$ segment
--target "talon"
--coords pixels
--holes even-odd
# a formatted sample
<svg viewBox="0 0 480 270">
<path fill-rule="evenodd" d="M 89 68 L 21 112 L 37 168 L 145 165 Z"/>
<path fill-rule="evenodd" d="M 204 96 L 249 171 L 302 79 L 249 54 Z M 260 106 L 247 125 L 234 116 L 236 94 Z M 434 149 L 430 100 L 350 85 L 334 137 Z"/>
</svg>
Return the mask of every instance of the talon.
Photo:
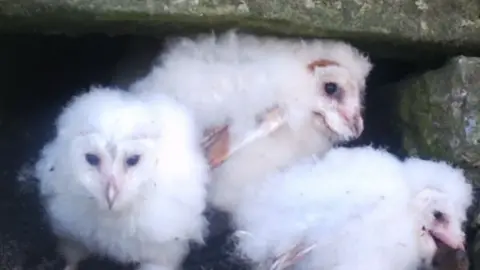
<svg viewBox="0 0 480 270">
<path fill-rule="evenodd" d="M 314 249 L 316 245 L 314 244 L 307 247 L 306 248 L 303 244 L 299 244 L 295 246 L 290 250 L 285 253 L 281 254 L 279 257 L 275 258 L 269 270 L 282 270 L 287 268 L 295 264 L 299 261 L 307 254 Z"/>
<path fill-rule="evenodd" d="M 229 156 L 229 149 L 230 139 L 228 125 L 223 125 L 225 126 L 215 128 L 208 130 L 204 133 L 204 139 L 202 143 L 202 146 L 204 149 L 211 168 L 215 168 L 222 164 Z"/>
<path fill-rule="evenodd" d="M 276 130 L 284 123 L 283 112 L 278 106 L 275 106 L 256 118 L 259 127 L 245 136 L 245 137 L 242 141 L 231 146 L 229 128 L 228 124 L 222 126 L 209 129 L 204 132 L 204 138 L 201 146 L 204 148 L 207 158 L 212 169 L 218 167 L 224 162 L 233 154 L 258 138 L 267 136 L 272 132 Z"/>
</svg>

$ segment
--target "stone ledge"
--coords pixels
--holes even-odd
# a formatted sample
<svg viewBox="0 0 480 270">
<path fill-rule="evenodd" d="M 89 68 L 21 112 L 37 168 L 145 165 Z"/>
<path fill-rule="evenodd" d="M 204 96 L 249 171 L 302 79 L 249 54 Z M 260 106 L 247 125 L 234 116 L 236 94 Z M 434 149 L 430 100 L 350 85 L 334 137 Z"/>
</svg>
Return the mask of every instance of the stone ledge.
<svg viewBox="0 0 480 270">
<path fill-rule="evenodd" d="M 1 0 L 0 5 L 1 32 L 22 32 L 35 31 L 45 33 L 57 32 L 72 34 L 99 32 L 111 34 L 128 34 L 132 33 L 154 35 L 160 32 L 173 32 L 183 29 L 206 30 L 210 28 L 220 29 L 238 27 L 282 35 L 299 35 L 307 37 L 322 37 L 341 38 L 362 43 L 384 42 L 392 47 L 413 44 L 421 44 L 427 53 L 435 44 L 436 50 L 447 51 L 453 54 L 460 52 L 465 55 L 480 54 L 480 2 L 473 0 L 415 0 L 345 0 L 339 1 L 303 0 L 120 0 L 22 0 Z"/>
</svg>

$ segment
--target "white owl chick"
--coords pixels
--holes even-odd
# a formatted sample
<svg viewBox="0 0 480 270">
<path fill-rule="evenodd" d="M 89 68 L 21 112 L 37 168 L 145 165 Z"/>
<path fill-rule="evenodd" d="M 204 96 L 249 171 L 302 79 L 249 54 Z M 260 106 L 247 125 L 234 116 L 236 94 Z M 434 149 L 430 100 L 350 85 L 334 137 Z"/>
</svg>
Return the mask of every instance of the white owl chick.
<svg viewBox="0 0 480 270">
<path fill-rule="evenodd" d="M 207 145 L 207 154 L 214 169 L 214 181 L 209 198 L 215 207 L 228 212 L 233 212 L 242 195 L 242 189 L 252 182 L 263 178 L 267 173 L 280 169 L 302 157 L 323 153 L 335 143 L 354 139 L 364 131 L 361 110 L 366 78 L 373 66 L 368 59 L 352 46 L 338 41 L 316 40 L 307 41 L 269 37 L 258 37 L 231 31 L 219 36 L 205 35 L 193 39 L 183 38 L 172 40 L 154 68 L 149 74 L 132 85 L 130 90 L 148 95 L 157 92 L 163 92 L 175 98 L 193 110 L 200 126 L 207 131 L 217 130 Z M 224 147 L 213 147 L 224 143 Z"/>
<path fill-rule="evenodd" d="M 424 262 L 427 267 L 431 265 L 433 258 L 438 249 L 437 242 L 441 242 L 450 248 L 464 250 L 464 245 L 465 237 L 462 226 L 466 219 L 466 213 L 472 202 L 472 187 L 465 177 L 462 170 L 454 167 L 443 161 L 434 161 L 424 160 L 417 158 L 408 158 L 404 163 L 406 177 L 405 178 L 415 197 L 415 204 L 425 225 L 422 229 L 421 239 L 423 250 L 422 249 Z"/>
<path fill-rule="evenodd" d="M 240 254 L 258 266 L 256 269 L 284 269 L 292 264 L 294 270 L 326 269 L 330 270 L 351 269 L 385 269 L 398 270 L 413 269 L 419 264 L 416 227 L 409 204 L 410 192 L 402 177 L 402 162 L 384 150 L 376 150 L 370 147 L 338 148 L 330 150 L 323 158 L 316 160 L 307 160 L 297 163 L 283 172 L 271 176 L 265 182 L 251 188 L 233 219 L 242 233 L 238 240 L 238 249 Z M 306 254 L 298 255 L 304 250 Z"/>
<path fill-rule="evenodd" d="M 117 89 L 92 87 L 89 92 L 75 97 L 65 108 L 56 122 L 57 136 L 43 148 L 40 160 L 36 164 L 36 175 L 40 181 L 40 189 L 54 232 L 59 238 L 59 250 L 66 259 L 68 269 L 75 269 L 78 263 L 91 253 L 106 255 L 123 262 L 139 261 L 143 270 L 177 269 L 187 252 L 189 241 L 202 242 L 206 222 L 202 215 L 205 205 L 206 194 L 205 185 L 208 178 L 208 165 L 199 145 L 200 136 L 196 132 L 193 120 L 187 110 L 172 100 L 159 96 L 147 100 Z"/>
<path fill-rule="evenodd" d="M 442 190 L 455 186 L 456 191 L 451 192 L 459 197 L 452 196 L 440 203 L 433 203 L 431 190 L 424 184 L 431 181 L 426 179 L 424 174 L 412 169 L 412 163 L 403 163 L 392 155 L 382 150 L 376 150 L 370 147 L 348 148 L 331 149 L 323 158 L 316 161 L 308 160 L 295 164 L 284 172 L 273 175 L 266 181 L 250 188 L 234 218 L 240 232 L 238 240 L 238 249 L 240 254 L 257 265 L 259 269 L 283 269 L 292 265 L 295 270 L 324 269 L 334 270 L 347 269 L 378 269 L 407 270 L 426 265 L 430 246 L 429 238 L 441 231 L 434 218 L 439 210 L 448 218 L 454 215 L 446 205 L 457 205 L 458 212 L 454 218 L 464 217 L 469 194 L 462 175 L 449 168 L 443 168 L 450 174 L 444 174 L 445 182 L 438 181 L 428 185 L 435 186 Z M 460 243 L 461 233 L 460 227 L 455 226 L 443 231 L 452 232 L 453 246 L 458 247 Z M 412 182 L 419 184 L 416 189 Z"/>
</svg>

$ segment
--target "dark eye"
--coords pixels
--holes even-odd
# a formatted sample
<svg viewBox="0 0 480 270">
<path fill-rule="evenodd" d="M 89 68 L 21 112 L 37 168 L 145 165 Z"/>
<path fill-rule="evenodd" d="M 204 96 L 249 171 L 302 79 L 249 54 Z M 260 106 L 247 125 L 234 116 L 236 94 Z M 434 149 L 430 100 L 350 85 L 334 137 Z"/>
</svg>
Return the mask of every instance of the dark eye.
<svg viewBox="0 0 480 270">
<path fill-rule="evenodd" d="M 338 90 L 338 86 L 337 84 L 332 82 L 329 82 L 324 84 L 324 90 L 327 95 L 331 95 L 335 94 Z"/>
<path fill-rule="evenodd" d="M 138 163 L 140 159 L 140 155 L 135 155 L 128 157 L 126 160 L 126 164 L 129 166 L 134 166 Z"/>
<path fill-rule="evenodd" d="M 433 214 L 435 219 L 441 221 L 439 220 L 444 220 L 444 214 L 442 212 L 438 211 L 434 211 L 434 213 Z"/>
<path fill-rule="evenodd" d="M 100 163 L 100 159 L 97 155 L 89 153 L 88 152 L 85 156 L 86 161 L 91 165 L 94 166 L 98 166 Z"/>
</svg>

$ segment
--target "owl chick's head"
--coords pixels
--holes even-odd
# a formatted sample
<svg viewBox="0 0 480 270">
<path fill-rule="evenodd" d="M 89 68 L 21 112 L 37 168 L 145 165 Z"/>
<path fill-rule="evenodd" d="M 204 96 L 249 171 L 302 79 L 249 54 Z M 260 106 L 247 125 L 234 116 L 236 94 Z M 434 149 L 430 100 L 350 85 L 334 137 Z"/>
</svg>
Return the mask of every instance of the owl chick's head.
<svg viewBox="0 0 480 270">
<path fill-rule="evenodd" d="M 454 168 L 446 163 L 423 160 L 416 158 L 410 158 L 405 161 L 406 175 L 405 179 L 413 193 L 415 211 L 420 222 L 420 247 L 422 251 L 424 262 L 430 264 L 437 250 L 437 244 L 440 242 L 453 249 L 457 249 L 464 250 L 465 235 L 461 228 L 466 219 L 466 215 L 467 209 L 472 202 L 472 188 L 464 176 L 462 170 Z"/>
<path fill-rule="evenodd" d="M 362 54 L 354 47 L 345 43 L 337 41 L 314 41 L 308 45 L 312 48 L 307 56 L 309 60 L 308 69 L 315 78 L 315 86 L 317 95 L 312 112 L 315 126 L 323 132 L 330 133 L 331 137 L 336 141 L 346 141 L 357 138 L 362 134 L 364 127 L 362 113 L 362 105 L 365 92 L 366 83 L 366 79 L 373 66 L 367 57 Z"/>
<path fill-rule="evenodd" d="M 145 195 L 150 189 L 161 188 L 167 189 L 182 166 L 189 161 L 188 156 L 196 143 L 189 116 L 171 100 L 163 99 L 143 100 L 133 94 L 115 89 L 93 87 L 89 92 L 76 97 L 67 105 L 57 121 L 57 137 L 44 151 L 43 161 L 38 163 L 37 170 L 41 178 L 59 178 L 71 187 L 62 190 L 81 196 L 94 198 L 101 209 L 119 210 L 136 199 Z M 177 165 L 171 166 L 172 161 Z"/>
</svg>

